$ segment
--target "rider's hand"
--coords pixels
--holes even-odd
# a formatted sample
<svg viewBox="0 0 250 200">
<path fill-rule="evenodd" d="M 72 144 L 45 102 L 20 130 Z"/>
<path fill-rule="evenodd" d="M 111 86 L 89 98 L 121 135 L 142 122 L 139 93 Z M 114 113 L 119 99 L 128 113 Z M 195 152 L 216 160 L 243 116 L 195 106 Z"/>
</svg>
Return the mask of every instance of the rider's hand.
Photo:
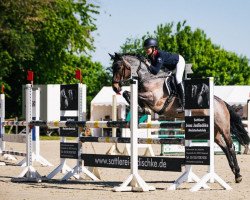
<svg viewBox="0 0 250 200">
<path fill-rule="evenodd" d="M 148 67 L 151 66 L 150 62 L 147 60 L 145 60 L 145 63 Z"/>
</svg>

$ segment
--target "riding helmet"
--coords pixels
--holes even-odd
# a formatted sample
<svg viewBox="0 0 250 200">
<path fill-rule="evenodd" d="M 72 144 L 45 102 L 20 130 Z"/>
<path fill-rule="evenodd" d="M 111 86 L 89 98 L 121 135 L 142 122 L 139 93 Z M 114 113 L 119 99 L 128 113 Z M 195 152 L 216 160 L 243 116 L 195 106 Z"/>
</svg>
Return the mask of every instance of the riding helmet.
<svg viewBox="0 0 250 200">
<path fill-rule="evenodd" d="M 144 48 L 157 47 L 158 47 L 158 43 L 156 39 L 152 38 L 149 38 L 144 41 L 144 46 L 143 44 Z"/>
</svg>

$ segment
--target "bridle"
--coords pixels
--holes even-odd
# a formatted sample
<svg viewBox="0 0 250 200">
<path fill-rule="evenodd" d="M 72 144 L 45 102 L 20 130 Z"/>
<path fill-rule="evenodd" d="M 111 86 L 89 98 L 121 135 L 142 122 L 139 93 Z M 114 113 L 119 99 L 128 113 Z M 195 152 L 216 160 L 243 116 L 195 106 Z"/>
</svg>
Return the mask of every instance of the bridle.
<svg viewBox="0 0 250 200">
<path fill-rule="evenodd" d="M 130 78 L 126 80 L 125 81 L 126 69 L 131 71 L 131 64 L 122 57 L 122 59 L 117 61 L 118 62 L 122 62 L 122 66 L 124 66 L 122 70 L 121 80 L 120 81 L 114 80 L 112 80 L 112 82 L 113 84 L 118 83 L 120 85 L 124 85 L 132 80 L 130 79 L 132 78 Z M 138 67 L 136 72 L 137 72 L 138 75 L 139 70 L 140 72 L 141 66 L 141 60 L 139 59 L 140 62 L 139 67 Z"/>
</svg>

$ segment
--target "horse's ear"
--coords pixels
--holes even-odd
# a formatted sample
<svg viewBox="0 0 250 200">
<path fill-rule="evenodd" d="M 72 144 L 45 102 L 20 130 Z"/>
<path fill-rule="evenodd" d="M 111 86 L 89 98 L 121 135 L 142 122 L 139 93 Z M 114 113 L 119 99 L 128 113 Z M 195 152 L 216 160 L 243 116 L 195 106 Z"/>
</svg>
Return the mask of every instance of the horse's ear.
<svg viewBox="0 0 250 200">
<path fill-rule="evenodd" d="M 111 60 L 114 60 L 115 58 L 115 56 L 109 53 L 109 54 L 111 58 Z"/>
<path fill-rule="evenodd" d="M 115 52 L 115 57 L 116 59 L 120 59 L 121 57 L 121 55 L 120 54 Z"/>
</svg>

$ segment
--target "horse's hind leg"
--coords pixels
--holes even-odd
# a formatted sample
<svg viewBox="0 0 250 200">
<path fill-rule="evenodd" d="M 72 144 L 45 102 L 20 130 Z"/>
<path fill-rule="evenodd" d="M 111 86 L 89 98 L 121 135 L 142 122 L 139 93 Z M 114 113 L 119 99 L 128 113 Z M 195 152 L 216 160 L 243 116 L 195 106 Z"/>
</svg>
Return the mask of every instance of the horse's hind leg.
<svg viewBox="0 0 250 200">
<path fill-rule="evenodd" d="M 235 149 L 231 135 L 229 130 L 229 133 L 228 131 L 226 132 L 222 132 L 224 133 L 223 136 L 224 139 L 230 154 L 232 160 L 234 164 L 234 170 L 235 178 L 235 182 L 238 183 L 242 181 L 242 176 L 240 174 L 240 170 L 237 159 L 235 151 Z"/>
<path fill-rule="evenodd" d="M 230 167 L 234 174 L 235 174 L 234 163 L 232 159 L 231 155 L 228 148 L 227 147 L 223 139 L 222 138 L 221 134 L 219 132 L 216 134 L 215 141 L 219 146 L 222 150 L 226 156 Z"/>
<path fill-rule="evenodd" d="M 236 183 L 240 183 L 242 180 L 242 176 L 240 174 L 240 170 L 237 159 L 235 151 L 235 147 L 233 143 L 230 149 L 230 152 L 232 156 L 233 160 L 235 163 L 235 181 Z"/>
</svg>

